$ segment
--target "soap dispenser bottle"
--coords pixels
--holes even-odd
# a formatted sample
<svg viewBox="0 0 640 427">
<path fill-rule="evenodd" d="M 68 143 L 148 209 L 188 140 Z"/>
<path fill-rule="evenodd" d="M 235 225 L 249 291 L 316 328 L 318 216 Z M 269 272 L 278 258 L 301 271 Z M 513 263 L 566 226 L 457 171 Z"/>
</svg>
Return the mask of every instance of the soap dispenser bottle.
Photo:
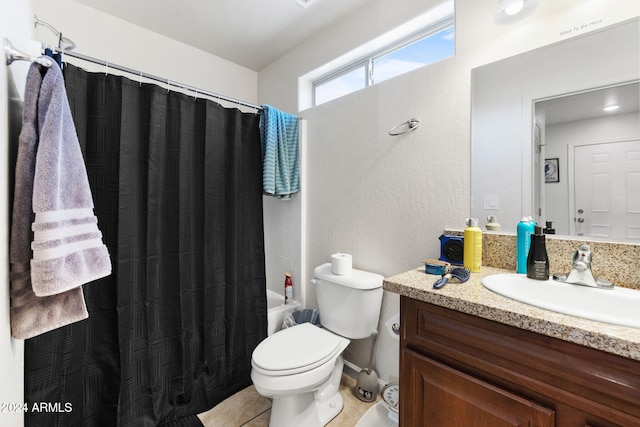
<svg viewBox="0 0 640 427">
<path fill-rule="evenodd" d="M 482 260 L 482 231 L 478 226 L 478 218 L 468 218 L 466 222 L 467 227 L 464 231 L 463 256 L 463 266 L 471 272 L 480 272 Z"/>
<path fill-rule="evenodd" d="M 541 280 L 549 280 L 549 262 L 546 247 L 545 234 L 543 234 L 541 227 L 536 226 L 534 232 L 531 236 L 531 245 L 527 262 L 527 277 L 532 279 Z"/>
<path fill-rule="evenodd" d="M 527 262 L 531 241 L 531 236 L 534 230 L 534 226 L 529 217 L 522 217 L 517 227 L 516 256 L 516 273 L 521 274 L 527 274 Z"/>
</svg>

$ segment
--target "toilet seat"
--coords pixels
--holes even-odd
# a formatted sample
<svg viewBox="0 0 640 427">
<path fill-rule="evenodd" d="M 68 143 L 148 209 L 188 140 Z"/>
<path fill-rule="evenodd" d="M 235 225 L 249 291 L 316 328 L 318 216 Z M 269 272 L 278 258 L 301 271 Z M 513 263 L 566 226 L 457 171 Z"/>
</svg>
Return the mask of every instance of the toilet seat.
<svg viewBox="0 0 640 427">
<path fill-rule="evenodd" d="M 264 340 L 254 350 L 252 358 L 252 365 L 254 369 L 264 375 L 275 376 L 293 375 L 314 369 L 333 359 L 343 351 L 345 339 L 309 323 L 304 323 L 280 331 Z"/>
</svg>

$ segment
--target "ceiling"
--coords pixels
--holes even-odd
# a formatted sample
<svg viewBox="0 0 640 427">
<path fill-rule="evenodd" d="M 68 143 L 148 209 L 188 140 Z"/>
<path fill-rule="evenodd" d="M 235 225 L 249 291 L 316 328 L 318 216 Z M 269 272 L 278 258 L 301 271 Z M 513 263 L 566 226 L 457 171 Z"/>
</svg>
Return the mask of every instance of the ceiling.
<svg viewBox="0 0 640 427">
<path fill-rule="evenodd" d="M 636 112 L 640 110 L 640 83 L 635 83 L 631 84 L 627 84 L 585 92 L 568 96 L 563 96 L 544 101 L 536 102 L 536 112 L 544 111 L 546 120 L 545 124 L 553 124 L 602 117 L 615 114 L 624 114 Z M 603 107 L 616 103 L 620 108 L 614 112 L 610 113 L 604 112 Z"/>
<path fill-rule="evenodd" d="M 371 1 L 367 0 L 315 0 L 305 8 L 294 0 L 111 0 L 75 0 L 80 3 L 144 28 L 195 47 L 242 66 L 257 71 L 268 65 L 315 33 Z"/>
</svg>

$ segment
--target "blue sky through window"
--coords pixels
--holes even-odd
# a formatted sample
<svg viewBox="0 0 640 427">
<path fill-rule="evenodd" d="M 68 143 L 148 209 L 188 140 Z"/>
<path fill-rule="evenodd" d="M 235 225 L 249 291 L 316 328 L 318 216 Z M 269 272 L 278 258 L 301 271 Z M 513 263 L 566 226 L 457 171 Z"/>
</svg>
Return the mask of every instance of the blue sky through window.
<svg viewBox="0 0 640 427">
<path fill-rule="evenodd" d="M 318 105 L 363 88 L 366 86 L 366 81 L 365 76 L 366 70 L 364 65 L 339 76 L 320 85 L 316 86 L 315 91 L 315 104 Z"/>
<path fill-rule="evenodd" d="M 374 59 L 374 66 L 373 83 L 378 83 L 392 77 L 408 72 L 425 65 L 430 64 L 439 60 L 453 56 L 455 43 L 453 27 L 450 27 L 428 37 L 415 42 L 381 57 Z"/>
<path fill-rule="evenodd" d="M 455 29 L 453 25 L 440 31 L 383 55 L 372 59 L 373 69 L 372 84 L 379 83 L 388 79 L 452 56 L 455 52 Z M 335 77 L 317 84 L 314 88 L 315 98 L 315 106 L 361 89 L 368 85 L 366 74 L 367 70 L 366 63 Z"/>
</svg>

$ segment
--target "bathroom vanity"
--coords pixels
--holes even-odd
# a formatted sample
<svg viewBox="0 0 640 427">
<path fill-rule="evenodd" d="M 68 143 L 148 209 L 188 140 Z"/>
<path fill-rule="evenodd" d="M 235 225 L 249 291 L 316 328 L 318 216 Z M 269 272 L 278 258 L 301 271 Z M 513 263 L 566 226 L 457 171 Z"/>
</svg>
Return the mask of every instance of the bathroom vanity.
<svg viewBox="0 0 640 427">
<path fill-rule="evenodd" d="M 443 289 L 435 290 L 431 287 L 437 276 L 427 275 L 422 268 L 385 279 L 384 288 L 401 295 L 400 424 L 405 427 L 418 426 L 578 426 L 583 427 L 626 426 L 640 426 L 640 329 L 612 325 L 579 318 L 541 309 L 500 296 L 483 287 L 481 281 L 483 276 L 508 272 L 502 269 L 482 266 L 482 272 L 473 274 L 468 283 L 448 283 Z"/>
</svg>

